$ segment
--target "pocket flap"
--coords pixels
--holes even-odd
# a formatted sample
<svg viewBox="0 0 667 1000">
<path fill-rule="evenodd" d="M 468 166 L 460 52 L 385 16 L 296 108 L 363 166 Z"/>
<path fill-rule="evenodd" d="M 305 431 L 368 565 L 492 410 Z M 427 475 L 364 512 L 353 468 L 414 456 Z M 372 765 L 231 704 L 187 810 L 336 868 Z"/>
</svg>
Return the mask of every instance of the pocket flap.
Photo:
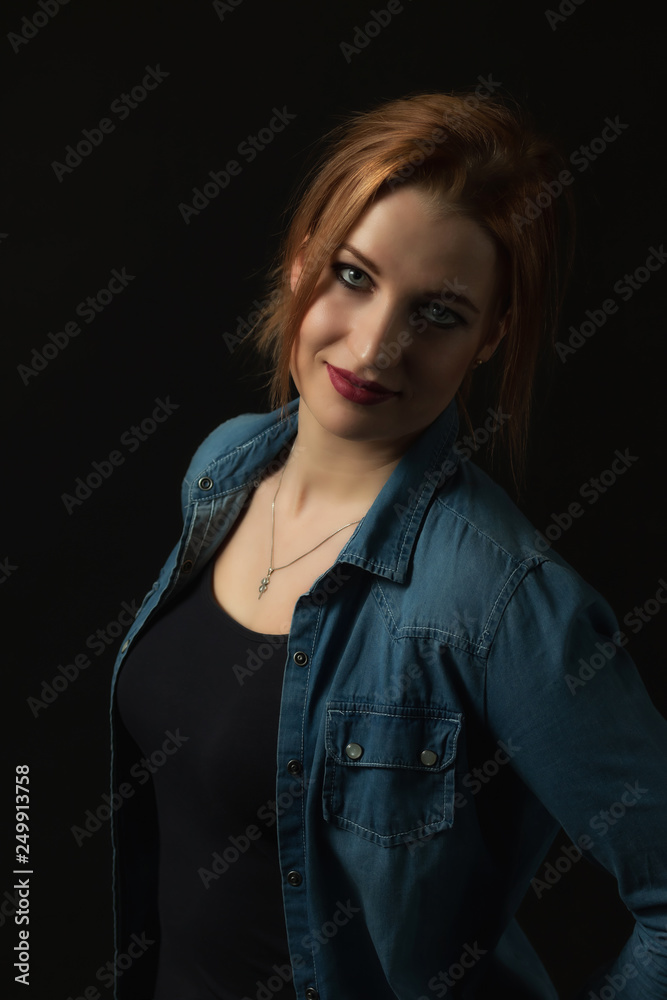
<svg viewBox="0 0 667 1000">
<path fill-rule="evenodd" d="M 340 765 L 355 767 L 399 768 L 434 773 L 443 771 L 455 761 L 456 745 L 461 726 L 461 714 L 433 708 L 377 705 L 341 702 L 330 702 L 327 708 L 326 746 L 328 755 Z"/>
</svg>

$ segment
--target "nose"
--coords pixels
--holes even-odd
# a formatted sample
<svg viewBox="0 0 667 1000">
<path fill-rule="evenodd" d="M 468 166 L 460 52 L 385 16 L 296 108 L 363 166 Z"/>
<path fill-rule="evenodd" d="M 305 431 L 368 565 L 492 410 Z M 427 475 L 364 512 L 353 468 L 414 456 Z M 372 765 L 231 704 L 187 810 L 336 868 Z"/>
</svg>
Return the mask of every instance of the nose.
<svg viewBox="0 0 667 1000">
<path fill-rule="evenodd" d="M 404 353 L 412 338 L 404 311 L 397 304 L 373 302 L 362 313 L 355 316 L 355 322 L 348 335 L 348 346 L 359 366 L 372 371 L 379 371 L 399 366 Z"/>
</svg>

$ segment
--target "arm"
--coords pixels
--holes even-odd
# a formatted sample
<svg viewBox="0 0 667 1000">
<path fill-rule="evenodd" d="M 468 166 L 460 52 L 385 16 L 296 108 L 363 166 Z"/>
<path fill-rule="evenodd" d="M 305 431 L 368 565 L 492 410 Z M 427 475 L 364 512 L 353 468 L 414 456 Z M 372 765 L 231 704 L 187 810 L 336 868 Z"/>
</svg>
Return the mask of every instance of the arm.
<svg viewBox="0 0 667 1000">
<path fill-rule="evenodd" d="M 487 669 L 488 725 L 498 735 L 510 733 L 522 750 L 512 761 L 518 774 L 575 842 L 586 836 L 590 854 L 616 877 L 621 898 L 636 919 L 635 929 L 620 955 L 577 995 L 577 1000 L 588 1000 L 591 989 L 597 997 L 602 987 L 613 988 L 626 1000 L 667 1000 L 667 724 L 651 702 L 635 667 L 625 650 L 610 640 L 621 635 L 610 607 L 568 567 L 547 560 L 530 571 L 510 597 L 494 637 Z"/>
</svg>

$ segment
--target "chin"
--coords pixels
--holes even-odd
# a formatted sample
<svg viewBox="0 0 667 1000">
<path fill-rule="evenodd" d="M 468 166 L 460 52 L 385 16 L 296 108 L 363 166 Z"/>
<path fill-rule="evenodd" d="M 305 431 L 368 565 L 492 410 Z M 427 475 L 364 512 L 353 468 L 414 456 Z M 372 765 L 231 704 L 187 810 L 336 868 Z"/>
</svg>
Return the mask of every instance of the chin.
<svg viewBox="0 0 667 1000">
<path fill-rule="evenodd" d="M 375 439 L 379 436 L 391 435 L 391 430 L 383 422 L 369 421 L 363 410 L 360 414 L 349 414 L 335 413 L 330 411 L 320 419 L 315 417 L 323 428 L 336 436 L 349 440 L 361 441 L 368 439 Z"/>
<path fill-rule="evenodd" d="M 376 407 L 355 405 L 337 397 L 326 404 L 319 402 L 312 408 L 304 398 L 304 403 L 315 421 L 327 432 L 337 437 L 352 441 L 375 440 L 399 436 L 395 420 L 389 420 L 378 412 Z"/>
</svg>

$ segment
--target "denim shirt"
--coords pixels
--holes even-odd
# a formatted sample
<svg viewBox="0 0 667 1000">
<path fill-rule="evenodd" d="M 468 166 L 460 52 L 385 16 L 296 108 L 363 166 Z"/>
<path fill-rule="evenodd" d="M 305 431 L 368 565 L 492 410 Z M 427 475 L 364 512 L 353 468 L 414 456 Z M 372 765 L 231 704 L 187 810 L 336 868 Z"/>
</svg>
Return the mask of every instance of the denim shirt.
<svg viewBox="0 0 667 1000">
<path fill-rule="evenodd" d="M 276 763 L 276 809 L 285 916 L 292 964 L 257 986 L 251 1000 L 276 994 L 292 974 L 297 996 L 306 1000 L 433 1000 L 440 997 L 556 998 L 556 990 L 513 915 L 528 889 L 544 893 L 583 856 L 615 875 L 621 897 L 636 921 L 632 935 L 616 960 L 581 988 L 581 999 L 621 991 L 625 1000 L 667 999 L 667 724 L 651 703 L 609 605 L 555 553 L 535 547 L 536 531 L 497 485 L 468 460 L 470 453 L 457 443 L 458 421 L 454 401 L 409 448 L 330 569 L 295 604 L 287 648 Z M 283 461 L 297 429 L 297 399 L 281 413 L 242 415 L 223 424 L 207 437 L 192 459 L 182 487 L 183 531 L 121 646 L 113 682 L 128 648 L 154 612 L 200 574 L 243 509 L 255 485 Z M 156 836 L 132 824 L 129 801 L 114 815 L 115 922 L 139 939 L 152 885 L 145 865 Z M 540 864 L 561 825 L 573 842 L 544 874 Z M 149 997 L 130 990 L 130 971 L 118 973 L 117 997 Z M 112 707 L 114 762 L 118 758 L 121 730 Z M 144 862 L 131 856 L 141 840 Z"/>
</svg>

